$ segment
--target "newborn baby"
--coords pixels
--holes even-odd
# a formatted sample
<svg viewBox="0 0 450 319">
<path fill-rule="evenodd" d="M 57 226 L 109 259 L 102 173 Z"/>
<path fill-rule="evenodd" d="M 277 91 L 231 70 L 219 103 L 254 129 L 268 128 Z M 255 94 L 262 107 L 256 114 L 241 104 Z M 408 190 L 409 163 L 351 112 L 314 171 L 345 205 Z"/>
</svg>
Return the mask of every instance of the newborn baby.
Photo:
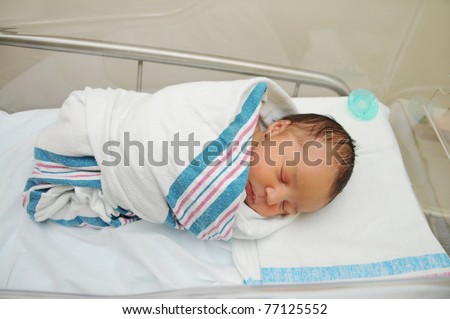
<svg viewBox="0 0 450 319">
<path fill-rule="evenodd" d="M 245 189 L 246 196 L 244 201 L 257 215 L 248 211 L 237 216 L 234 231 L 235 237 L 244 238 L 263 237 L 292 221 L 295 214 L 303 212 L 313 212 L 327 205 L 340 193 L 347 183 L 352 173 L 355 159 L 354 142 L 340 124 L 328 117 L 316 114 L 298 114 L 285 117 L 273 123 L 264 131 L 257 125 L 253 137 L 252 159 L 250 165 L 248 179 Z M 288 219 L 285 215 L 291 215 Z M 278 216 L 284 217 L 271 218 Z"/>
</svg>

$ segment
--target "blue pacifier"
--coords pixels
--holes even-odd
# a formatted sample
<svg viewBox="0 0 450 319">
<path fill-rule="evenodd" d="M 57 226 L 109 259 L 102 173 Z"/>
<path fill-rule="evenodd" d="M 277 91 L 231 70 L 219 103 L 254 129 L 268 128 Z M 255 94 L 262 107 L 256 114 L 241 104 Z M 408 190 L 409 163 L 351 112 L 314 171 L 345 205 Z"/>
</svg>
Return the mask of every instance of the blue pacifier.
<svg viewBox="0 0 450 319">
<path fill-rule="evenodd" d="M 348 106 L 352 114 L 358 118 L 362 120 L 371 120 L 377 115 L 379 106 L 378 105 L 378 101 L 375 95 L 371 92 L 367 90 L 363 89 L 357 89 L 352 91 L 348 97 Z"/>
</svg>

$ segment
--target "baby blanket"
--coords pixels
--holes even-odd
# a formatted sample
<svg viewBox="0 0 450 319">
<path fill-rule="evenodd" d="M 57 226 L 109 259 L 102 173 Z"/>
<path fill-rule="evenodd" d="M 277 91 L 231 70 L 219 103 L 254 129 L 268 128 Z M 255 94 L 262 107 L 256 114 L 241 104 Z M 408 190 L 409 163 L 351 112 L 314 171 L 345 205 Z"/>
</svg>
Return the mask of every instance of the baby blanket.
<svg viewBox="0 0 450 319">
<path fill-rule="evenodd" d="M 57 122 L 42 132 L 37 139 L 35 150 L 35 166 L 25 188 L 23 203 L 31 218 L 39 222 L 49 220 L 70 226 L 117 227 L 137 219 L 166 224 L 179 229 L 187 229 L 200 239 L 230 239 L 236 214 L 242 206 L 245 185 L 247 180 L 251 138 L 260 115 L 266 123 L 286 114 L 293 114 L 295 107 L 289 96 L 273 82 L 263 77 L 246 80 L 223 82 L 205 82 L 189 83 L 168 87 L 152 95 L 117 89 L 87 89 L 72 93 L 63 106 Z"/>
</svg>

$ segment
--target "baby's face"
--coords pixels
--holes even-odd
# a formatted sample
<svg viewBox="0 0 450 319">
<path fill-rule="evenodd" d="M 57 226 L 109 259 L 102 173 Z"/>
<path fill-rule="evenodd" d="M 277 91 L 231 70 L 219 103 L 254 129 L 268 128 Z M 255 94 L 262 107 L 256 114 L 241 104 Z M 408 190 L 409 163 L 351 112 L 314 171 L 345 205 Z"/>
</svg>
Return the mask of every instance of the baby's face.
<svg viewBox="0 0 450 319">
<path fill-rule="evenodd" d="M 326 151 L 325 146 L 319 147 L 318 142 L 312 143 L 305 155 L 305 150 L 290 132 L 285 131 L 290 121 L 277 121 L 271 125 L 265 133 L 257 128 L 253 136 L 254 146 L 252 150 L 252 157 L 247 184 L 245 189 L 247 195 L 245 202 L 248 206 L 261 215 L 267 217 L 304 212 L 313 212 L 325 206 L 330 200 L 329 195 L 336 176 L 337 166 L 326 164 Z M 264 134 L 270 132 L 270 138 L 264 139 Z"/>
</svg>

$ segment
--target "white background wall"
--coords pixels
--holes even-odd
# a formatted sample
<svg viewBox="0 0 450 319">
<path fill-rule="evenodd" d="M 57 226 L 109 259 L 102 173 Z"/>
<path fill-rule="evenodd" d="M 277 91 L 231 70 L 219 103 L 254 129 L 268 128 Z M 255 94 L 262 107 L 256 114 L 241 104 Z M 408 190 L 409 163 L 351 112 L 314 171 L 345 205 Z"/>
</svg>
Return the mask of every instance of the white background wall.
<svg viewBox="0 0 450 319">
<path fill-rule="evenodd" d="M 220 55 L 330 73 L 343 79 L 352 89 L 362 87 L 373 90 L 387 106 L 396 98 L 420 95 L 429 96 L 436 86 L 450 86 L 450 0 L 383 0 L 373 1 L 351 0 L 246 0 L 211 1 L 201 0 L 81 0 L 75 1 L 53 0 L 0 0 L 0 28 L 12 28 L 22 33 L 59 35 L 116 41 Z M 0 47 L 0 110 L 16 111 L 34 107 L 58 107 L 70 91 L 88 86 L 134 88 L 136 67 L 133 62 L 93 57 L 78 57 L 71 54 L 56 54 L 40 51 Z M 145 63 L 144 90 L 151 91 L 169 84 L 199 79 L 229 79 L 237 76 L 206 71 L 195 71 Z M 300 93 L 306 95 L 322 95 L 334 93 L 303 87 Z"/>
</svg>

